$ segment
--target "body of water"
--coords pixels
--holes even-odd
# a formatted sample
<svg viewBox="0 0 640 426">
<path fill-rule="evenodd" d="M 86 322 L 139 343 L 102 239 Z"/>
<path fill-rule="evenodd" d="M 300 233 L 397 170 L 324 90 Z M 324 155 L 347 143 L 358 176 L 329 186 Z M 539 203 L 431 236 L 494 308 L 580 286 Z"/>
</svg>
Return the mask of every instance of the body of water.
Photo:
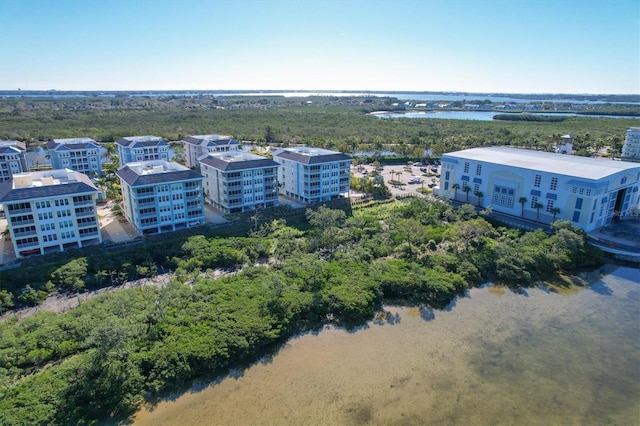
<svg viewBox="0 0 640 426">
<path fill-rule="evenodd" d="M 497 114 L 518 114 L 514 113 L 497 111 L 436 111 L 423 111 L 401 112 L 378 111 L 370 114 L 377 117 L 386 119 L 391 118 L 426 118 L 449 119 L 487 121 L 492 121 Z M 619 116 L 611 115 L 589 115 L 570 113 L 527 113 L 548 116 L 583 117 L 618 118 L 631 118 L 640 119 L 640 117 Z"/>
<path fill-rule="evenodd" d="M 580 288 L 571 295 L 562 295 L 541 289 L 527 289 L 517 294 L 503 288 L 489 287 L 474 289 L 442 311 L 413 308 L 387 308 L 392 314 L 384 321 L 353 331 L 330 327 L 290 339 L 274 356 L 267 357 L 244 370 L 237 370 L 213 383 L 194 387 L 192 391 L 139 412 L 135 419 L 138 425 L 236 425 L 447 424 L 474 425 L 497 424 L 539 425 L 556 424 L 638 424 L 640 417 L 640 269 L 611 267 L 607 274 L 587 288 Z"/>
</svg>

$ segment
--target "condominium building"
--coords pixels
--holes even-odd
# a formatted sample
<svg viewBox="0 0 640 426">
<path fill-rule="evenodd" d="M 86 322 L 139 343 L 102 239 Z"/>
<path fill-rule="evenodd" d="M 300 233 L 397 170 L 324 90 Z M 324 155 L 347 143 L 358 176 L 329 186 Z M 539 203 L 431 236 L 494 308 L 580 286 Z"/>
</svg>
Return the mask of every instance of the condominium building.
<svg viewBox="0 0 640 426">
<path fill-rule="evenodd" d="M 117 149 L 121 167 L 129 163 L 134 163 L 155 160 L 162 160 L 167 161 L 171 158 L 170 154 L 169 145 L 162 138 L 154 136 L 133 136 L 129 137 L 123 137 L 116 141 Z"/>
<path fill-rule="evenodd" d="M 634 161 L 640 161 L 640 127 L 632 127 L 626 131 L 625 140 L 622 150 L 622 154 L 621 156 L 623 160 Z"/>
<path fill-rule="evenodd" d="M 548 224 L 557 219 L 566 220 L 588 232 L 631 214 L 640 203 L 640 164 L 596 158 L 557 154 L 546 152 L 503 147 L 482 147 L 448 153 L 442 156 L 441 182 L 435 193 L 458 201 L 471 203 L 483 207 L 491 206 L 492 210 Z"/>
<path fill-rule="evenodd" d="M 10 180 L 14 174 L 27 172 L 29 170 L 27 165 L 25 153 L 26 149 L 26 145 L 22 142 L 11 140 L 7 140 L 3 141 L 0 141 L 0 181 Z"/>
<path fill-rule="evenodd" d="M 67 168 L 73 170 L 89 175 L 102 175 L 101 148 L 92 138 L 82 138 L 58 139 L 52 139 L 48 141 L 46 146 L 48 150 L 53 169 L 63 169 Z"/>
<path fill-rule="evenodd" d="M 197 135 L 193 136 L 188 136 L 182 140 L 185 152 L 184 151 L 187 168 L 199 168 L 199 163 L 198 158 L 210 153 L 221 153 L 238 150 L 240 146 L 238 142 L 229 136 L 215 135 Z"/>
<path fill-rule="evenodd" d="M 277 172 L 279 164 L 270 159 L 253 154 L 240 151 L 208 154 L 200 158 L 200 170 L 204 177 L 204 185 L 205 199 L 213 205 L 228 213 L 241 212 L 253 210 L 257 207 L 273 207 L 278 205 L 278 183 Z"/>
<path fill-rule="evenodd" d="M 54 170 L 15 174 L 11 180 L 0 183 L 0 203 L 4 206 L 13 247 L 17 257 L 22 257 L 33 254 L 42 254 L 102 243 L 96 206 L 96 201 L 98 190 L 87 175 L 68 169 L 56 169 Z"/>
<path fill-rule="evenodd" d="M 121 184 L 123 199 L 123 208 L 126 218 L 139 234 L 169 232 L 203 224 L 205 223 L 202 185 L 203 177 L 199 174 L 177 163 L 160 160 L 130 163 L 121 168 L 116 172 Z"/>
<path fill-rule="evenodd" d="M 350 167 L 352 159 L 345 154 L 338 152 L 319 148 L 301 147 L 277 149 L 273 154 L 273 159 L 281 165 L 279 176 L 280 194 L 308 203 L 313 203 L 331 200 L 341 197 L 348 197 L 350 190 Z"/>
</svg>

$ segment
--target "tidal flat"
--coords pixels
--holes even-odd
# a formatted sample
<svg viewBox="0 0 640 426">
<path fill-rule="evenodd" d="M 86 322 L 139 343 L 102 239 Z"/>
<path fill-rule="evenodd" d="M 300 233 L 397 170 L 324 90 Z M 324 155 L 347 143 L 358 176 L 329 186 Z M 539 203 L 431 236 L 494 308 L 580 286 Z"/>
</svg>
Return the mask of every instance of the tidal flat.
<svg viewBox="0 0 640 426">
<path fill-rule="evenodd" d="M 515 291 L 489 286 L 473 289 L 443 310 L 386 306 L 389 315 L 355 330 L 347 330 L 330 326 L 292 338 L 275 353 L 244 369 L 235 370 L 211 383 L 194 385 L 191 391 L 141 410 L 134 419 L 134 425 L 240 425 L 455 424 L 529 424 L 637 424 L 640 414 L 640 269 L 617 267 L 578 291 L 562 294 L 540 287 Z"/>
</svg>

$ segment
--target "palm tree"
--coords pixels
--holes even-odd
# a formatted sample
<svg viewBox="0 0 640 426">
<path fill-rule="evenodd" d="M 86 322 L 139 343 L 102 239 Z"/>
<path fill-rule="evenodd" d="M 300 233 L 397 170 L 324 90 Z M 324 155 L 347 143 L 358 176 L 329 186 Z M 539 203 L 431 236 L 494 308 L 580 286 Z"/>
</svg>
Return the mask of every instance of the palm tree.
<svg viewBox="0 0 640 426">
<path fill-rule="evenodd" d="M 484 195 L 481 191 L 477 191 L 474 195 L 478 198 L 478 207 L 482 206 L 481 205 L 481 201 Z"/>
<path fill-rule="evenodd" d="M 523 217 L 524 211 L 524 207 L 528 200 L 526 197 L 520 197 L 518 201 L 521 205 L 521 217 Z"/>
<path fill-rule="evenodd" d="M 465 186 L 461 189 L 466 193 L 466 199 L 467 203 L 469 199 L 469 192 L 471 192 L 471 187 L 467 186 L 469 185 L 463 185 Z"/>
<path fill-rule="evenodd" d="M 556 207 L 555 207 L 550 210 L 553 215 L 553 220 L 555 223 L 556 215 L 560 213 L 560 208 Z"/>
<path fill-rule="evenodd" d="M 454 183 L 452 186 L 452 188 L 454 191 L 454 200 L 458 199 L 457 198 L 457 192 L 459 188 L 460 190 L 460 185 L 458 183 Z"/>
<path fill-rule="evenodd" d="M 534 208 L 536 209 L 537 213 L 536 219 L 538 222 L 539 218 L 539 212 L 544 206 L 544 205 L 538 202 L 539 203 L 535 203 Z"/>
</svg>

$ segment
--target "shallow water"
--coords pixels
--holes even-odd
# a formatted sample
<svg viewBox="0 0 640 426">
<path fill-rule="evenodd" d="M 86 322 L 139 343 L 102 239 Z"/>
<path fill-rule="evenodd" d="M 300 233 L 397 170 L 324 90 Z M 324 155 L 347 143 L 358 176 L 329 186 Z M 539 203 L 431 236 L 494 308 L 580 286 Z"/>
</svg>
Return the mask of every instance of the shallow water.
<svg viewBox="0 0 640 426">
<path fill-rule="evenodd" d="M 618 268 L 589 287 L 572 295 L 563 296 L 540 289 L 528 289 L 519 294 L 490 287 L 472 290 L 444 311 L 429 311 L 412 308 L 387 307 L 394 315 L 382 324 L 371 323 L 356 331 L 329 328 L 293 338 L 276 355 L 264 359 L 243 371 L 236 371 L 213 384 L 198 387 L 174 400 L 160 403 L 150 411 L 144 410 L 136 415 L 135 425 L 243 425 L 274 424 L 316 425 L 363 424 L 528 424 L 640 424 L 640 269 Z"/>
</svg>

